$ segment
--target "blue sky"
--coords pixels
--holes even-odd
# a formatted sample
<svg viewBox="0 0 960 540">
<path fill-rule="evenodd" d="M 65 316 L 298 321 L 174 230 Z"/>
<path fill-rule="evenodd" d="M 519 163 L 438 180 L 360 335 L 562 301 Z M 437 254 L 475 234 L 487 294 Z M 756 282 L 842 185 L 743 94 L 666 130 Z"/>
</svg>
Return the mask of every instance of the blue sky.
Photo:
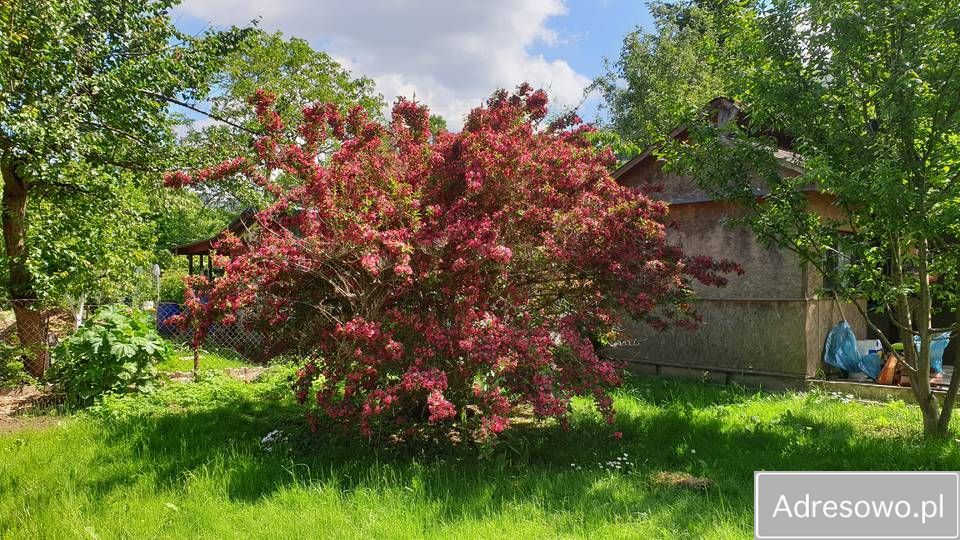
<svg viewBox="0 0 960 540">
<path fill-rule="evenodd" d="M 547 89 L 557 106 L 567 107 L 579 104 L 590 80 L 601 73 L 603 57 L 616 58 L 624 35 L 638 26 L 649 27 L 650 17 L 645 2 L 623 0 L 276 0 L 187 0 L 173 13 L 179 27 L 193 32 L 208 26 L 242 25 L 258 17 L 262 28 L 308 39 L 314 47 L 323 50 L 355 72 L 372 78 L 389 103 L 398 95 L 415 96 L 447 119 L 451 128 L 458 129 L 465 114 L 498 87 L 512 87 L 524 81 Z M 595 99 L 580 110 L 584 117 L 592 120 L 597 105 Z"/>
<path fill-rule="evenodd" d="M 565 2 L 569 13 L 548 20 L 547 25 L 563 36 L 568 36 L 568 41 L 551 46 L 539 42 L 530 49 L 533 53 L 542 54 L 548 59 L 564 59 L 577 71 L 592 78 L 600 74 L 602 70 L 601 58 L 606 57 L 614 59 L 618 56 L 623 36 L 638 26 L 648 28 L 652 23 L 646 3 L 640 0 L 573 0 Z"/>
</svg>

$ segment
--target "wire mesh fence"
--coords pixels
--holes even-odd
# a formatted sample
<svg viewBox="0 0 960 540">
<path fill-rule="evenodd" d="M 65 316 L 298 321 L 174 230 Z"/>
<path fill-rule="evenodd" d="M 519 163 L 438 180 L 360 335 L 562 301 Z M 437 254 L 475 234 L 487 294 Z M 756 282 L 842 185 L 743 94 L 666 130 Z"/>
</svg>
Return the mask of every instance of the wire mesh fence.
<svg viewBox="0 0 960 540">
<path fill-rule="evenodd" d="M 53 362 L 53 352 L 57 345 L 76 331 L 85 319 L 92 317 L 101 306 L 97 304 L 79 304 L 66 307 L 41 305 L 38 301 L 19 300 L 9 302 L 5 309 L 0 310 L 0 354 L 5 363 L 22 364 L 25 372 L 36 378 L 43 377 Z M 248 328 L 242 320 L 232 325 L 216 325 L 212 327 L 199 347 L 210 350 L 228 351 L 250 362 L 259 363 L 265 360 L 265 340 L 262 334 Z M 149 302 L 142 306 L 153 313 L 158 333 L 179 348 L 191 348 L 193 332 L 166 322 L 171 316 L 181 313 L 180 305 L 170 302 L 162 302 L 154 307 Z"/>
<path fill-rule="evenodd" d="M 206 349 L 228 350 L 251 362 L 258 363 L 265 360 L 265 337 L 260 333 L 249 328 L 241 317 L 239 321 L 230 325 L 214 325 L 208 331 L 200 347 Z M 169 318 L 181 314 L 182 308 L 178 304 L 170 302 L 161 302 L 157 307 L 156 311 L 157 327 L 160 334 L 171 341 L 185 348 L 192 347 L 193 331 L 170 323 Z"/>
<path fill-rule="evenodd" d="M 52 351 L 59 342 L 75 330 L 77 320 L 72 312 L 67 308 L 45 306 L 34 300 L 12 300 L 7 310 L 0 312 L 0 342 L 3 346 L 3 358 L 5 362 L 21 361 L 26 372 L 35 377 L 41 377 L 50 365 Z"/>
</svg>

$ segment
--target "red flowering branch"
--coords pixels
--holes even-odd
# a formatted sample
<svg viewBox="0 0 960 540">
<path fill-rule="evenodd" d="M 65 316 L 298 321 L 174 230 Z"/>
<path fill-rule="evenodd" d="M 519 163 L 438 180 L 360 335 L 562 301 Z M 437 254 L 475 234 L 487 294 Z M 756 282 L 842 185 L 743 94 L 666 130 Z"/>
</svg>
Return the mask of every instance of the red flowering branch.
<svg viewBox="0 0 960 540">
<path fill-rule="evenodd" d="M 526 405 L 539 417 L 566 420 L 573 395 L 592 395 L 608 421 L 614 419 L 609 391 L 621 383 L 621 366 L 597 355 L 592 339 L 615 332 L 628 317 L 660 327 L 696 325 L 698 319 L 690 304 L 692 280 L 722 287 L 725 273 L 741 271 L 735 263 L 687 256 L 666 240 L 667 205 L 618 184 L 608 174 L 612 153 L 595 151 L 582 135 L 590 129 L 571 114 L 542 129 L 538 123 L 547 115 L 547 94 L 523 84 L 514 95 L 500 90 L 487 103 L 471 112 L 461 133 L 430 136 L 427 108 L 400 98 L 387 125 L 369 119 L 360 107 L 345 113 L 325 103 L 307 108 L 295 142 L 285 141 L 269 95 L 260 91 L 252 100 L 265 134 L 253 143 L 257 162 L 237 158 L 205 172 L 171 174 L 167 184 L 179 186 L 235 175 L 273 189 L 278 201 L 258 214 L 259 232 L 247 242 L 225 241 L 224 275 L 211 284 L 199 283 L 187 302 L 200 338 L 212 322 L 234 323 L 240 311 L 269 337 L 271 351 L 297 352 L 310 359 L 297 375 L 296 396 L 310 407 L 311 426 L 326 418 L 370 437 L 410 438 L 455 434 L 483 440 L 508 429 L 513 409 Z"/>
</svg>

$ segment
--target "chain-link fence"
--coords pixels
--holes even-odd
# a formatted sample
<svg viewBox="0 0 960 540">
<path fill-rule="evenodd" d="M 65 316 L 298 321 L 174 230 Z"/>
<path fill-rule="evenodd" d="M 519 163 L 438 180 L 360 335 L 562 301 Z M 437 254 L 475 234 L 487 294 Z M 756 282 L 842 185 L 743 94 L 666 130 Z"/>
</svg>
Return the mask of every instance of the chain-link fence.
<svg viewBox="0 0 960 540">
<path fill-rule="evenodd" d="M 34 377 L 41 377 L 50 365 L 52 351 L 59 342 L 74 331 L 77 324 L 76 315 L 67 308 L 45 306 L 34 300 L 15 300 L 10 302 L 8 308 L 0 313 L 0 340 L 2 344 L 3 362 L 8 363 L 22 362 L 25 371 Z"/>
<path fill-rule="evenodd" d="M 73 333 L 85 319 L 91 317 L 102 306 L 95 304 L 80 303 L 66 307 L 50 307 L 34 301 L 10 301 L 5 309 L 0 309 L 0 361 L 6 366 L 22 364 L 25 372 L 36 378 L 41 378 L 51 364 L 53 351 L 57 345 Z M 242 320 L 232 325 L 216 325 L 209 331 L 201 345 L 202 349 L 220 351 L 256 363 L 266 360 L 264 335 L 248 328 Z M 192 347 L 192 333 L 167 322 L 170 317 L 181 313 L 182 309 L 177 303 L 162 302 L 154 307 L 149 302 L 142 306 L 155 313 L 157 331 L 179 348 L 188 349 Z"/>
<path fill-rule="evenodd" d="M 215 325 L 210 328 L 201 345 L 204 349 L 228 350 L 249 361 L 257 363 L 265 360 L 265 347 L 263 335 L 249 328 L 242 317 L 236 323 L 229 325 Z M 161 302 L 156 309 L 157 328 L 160 334 L 166 338 L 186 348 L 192 346 L 192 331 L 170 323 L 170 318 L 182 313 L 182 308 L 179 304 L 171 302 Z"/>
</svg>

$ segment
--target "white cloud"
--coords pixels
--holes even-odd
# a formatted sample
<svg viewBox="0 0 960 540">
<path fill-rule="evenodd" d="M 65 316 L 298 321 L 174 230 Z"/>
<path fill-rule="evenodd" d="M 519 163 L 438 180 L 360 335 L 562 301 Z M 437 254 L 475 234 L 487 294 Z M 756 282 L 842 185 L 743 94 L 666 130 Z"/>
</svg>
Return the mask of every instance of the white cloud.
<svg viewBox="0 0 960 540">
<path fill-rule="evenodd" d="M 567 12 L 563 0 L 272 0 L 268 1 L 208 0 L 186 0 L 179 8 L 180 12 L 217 25 L 244 24 L 260 16 L 262 28 L 308 39 L 316 47 L 326 51 L 357 73 L 369 76 L 376 81 L 378 89 L 391 102 L 398 95 L 417 98 L 446 119 L 452 128 L 459 128 L 466 113 L 499 87 L 512 88 L 525 81 L 548 90 L 556 106 L 572 106 L 579 102 L 588 78 L 576 72 L 563 60 L 547 60 L 541 55 L 532 54 L 529 49 L 537 43 L 552 44 L 562 42 L 564 38 L 546 26 L 547 20 Z"/>
<path fill-rule="evenodd" d="M 220 122 L 209 117 L 204 116 L 196 119 L 187 119 L 186 123 L 181 124 L 174 126 L 174 132 L 180 137 L 184 137 L 192 131 L 199 131 L 211 125 L 216 125 Z"/>
</svg>

